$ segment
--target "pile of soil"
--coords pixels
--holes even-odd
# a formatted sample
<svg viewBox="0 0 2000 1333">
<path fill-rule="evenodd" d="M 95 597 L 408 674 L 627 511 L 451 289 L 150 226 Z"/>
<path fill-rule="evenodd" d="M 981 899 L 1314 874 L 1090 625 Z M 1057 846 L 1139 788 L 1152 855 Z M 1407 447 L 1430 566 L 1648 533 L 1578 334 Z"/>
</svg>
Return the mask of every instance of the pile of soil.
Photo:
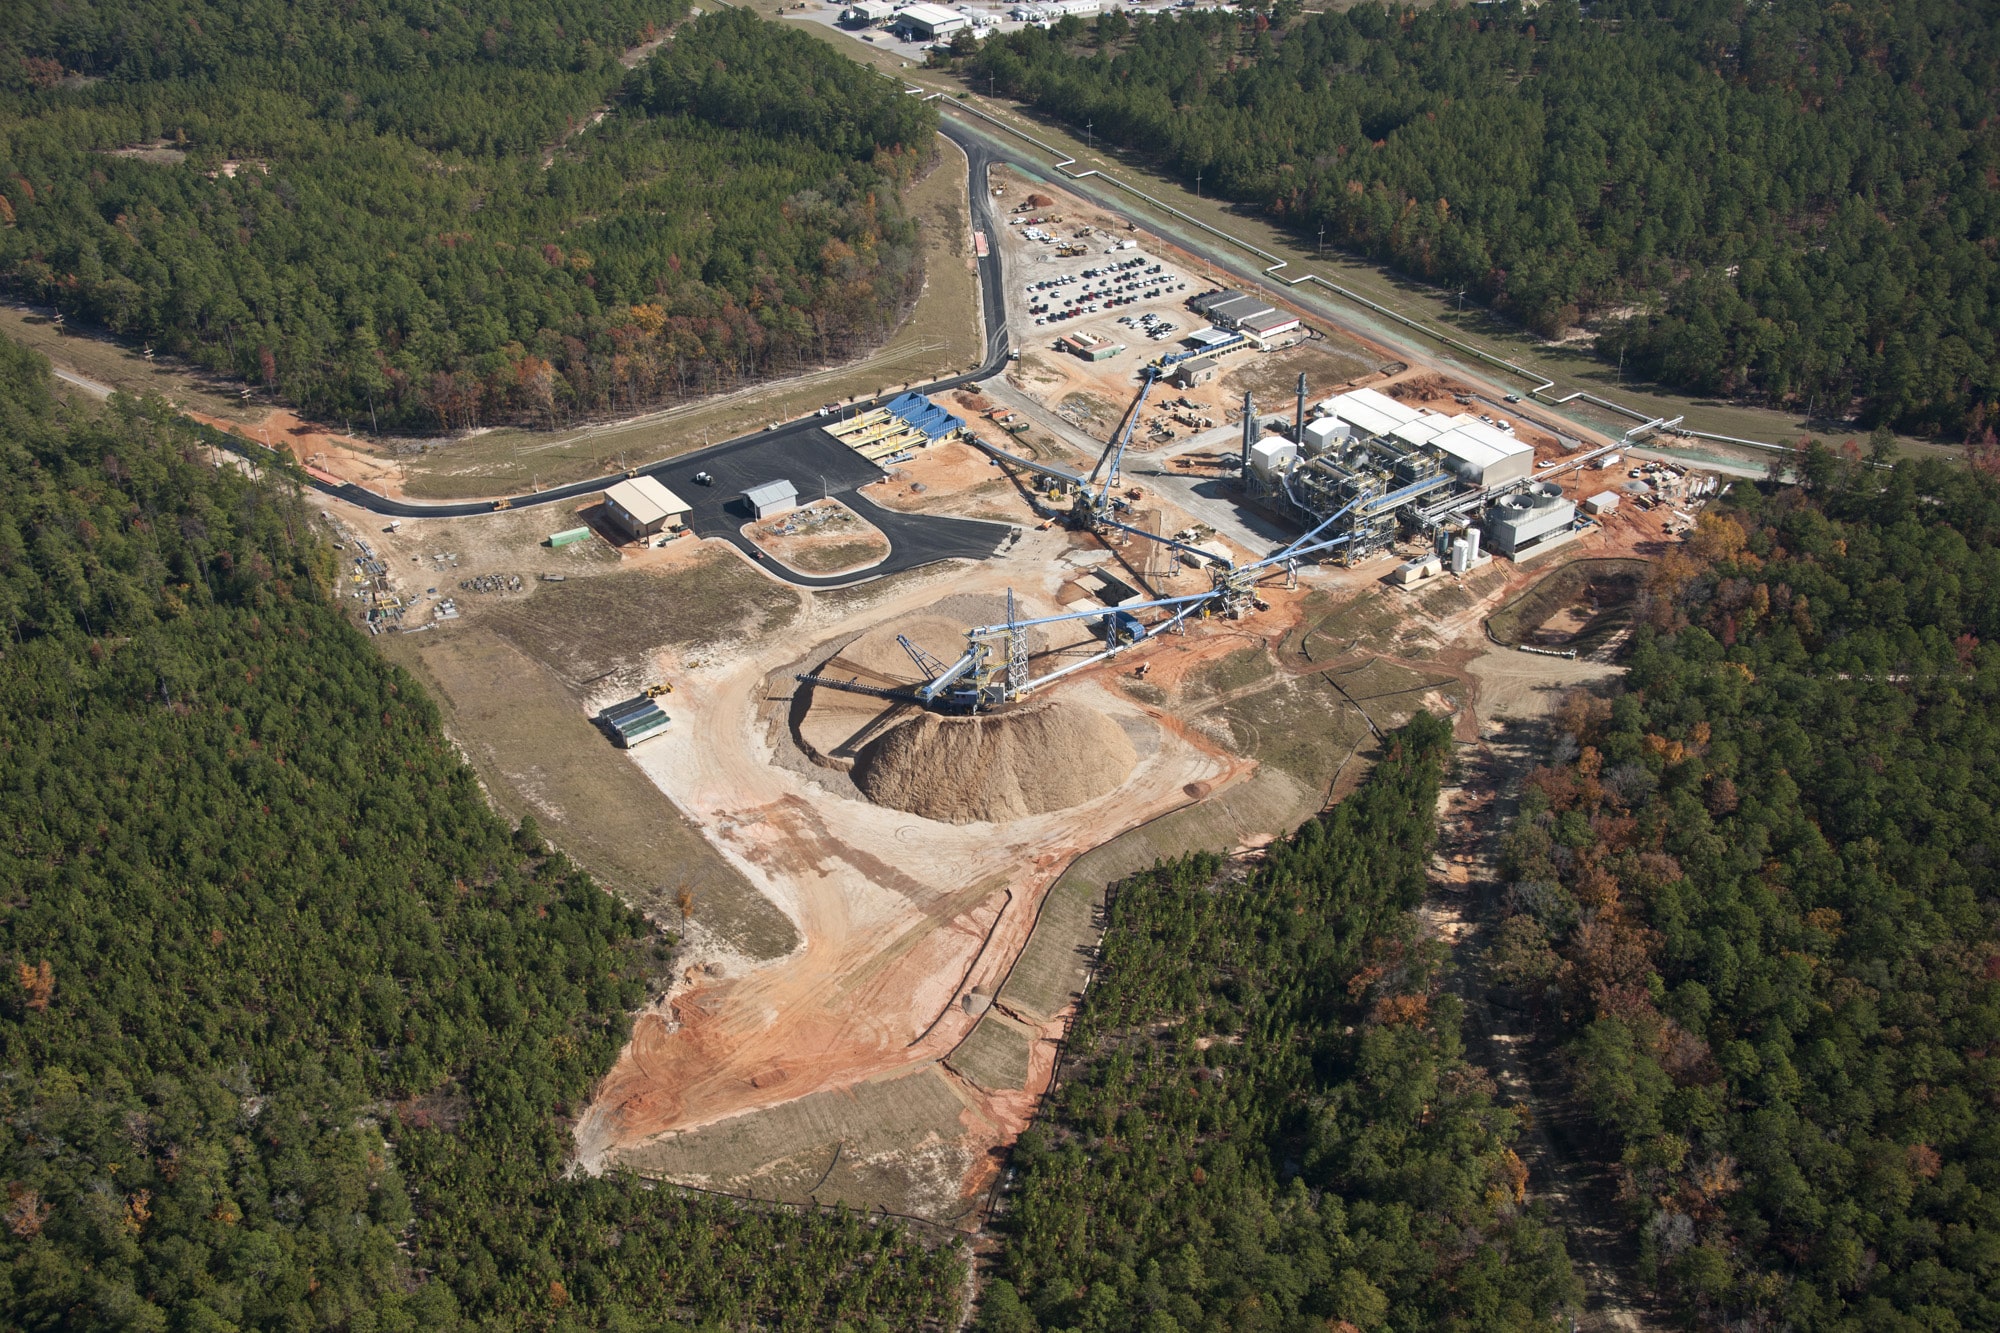
<svg viewBox="0 0 2000 1333">
<path fill-rule="evenodd" d="M 954 718 L 925 713 L 895 726 L 860 751 L 851 774 L 858 787 L 874 802 L 945 823 L 1003 822 L 1078 805 L 1115 788 L 1132 772 L 1137 756 L 1130 740 L 1114 720 L 1086 706 L 1051 700 L 998 714 Z"/>
</svg>

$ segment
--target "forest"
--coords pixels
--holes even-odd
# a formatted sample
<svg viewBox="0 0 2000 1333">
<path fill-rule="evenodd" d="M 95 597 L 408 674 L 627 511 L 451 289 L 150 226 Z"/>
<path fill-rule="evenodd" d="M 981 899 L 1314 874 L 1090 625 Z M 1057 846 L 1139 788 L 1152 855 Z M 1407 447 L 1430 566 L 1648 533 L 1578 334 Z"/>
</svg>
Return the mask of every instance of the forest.
<svg viewBox="0 0 2000 1333">
<path fill-rule="evenodd" d="M 1101 963 L 1071 1030 L 1058 1089 L 1013 1154 L 1016 1181 L 995 1221 L 1003 1242 L 976 1326 L 982 1332 L 1239 1329 L 1286 1330 L 1554 1330 L 1581 1298 L 1558 1231 L 1524 1200 L 1527 1171 L 1509 1146 L 1519 1124 L 1461 1052 L 1459 1000 L 1441 989 L 1442 949 L 1419 932 L 1410 913 L 1424 895 L 1439 784 L 1452 749 L 1450 725 L 1421 713 L 1387 741 L 1384 756 L 1362 788 L 1246 869 L 1211 855 L 1189 856 L 1113 887 Z"/>
<path fill-rule="evenodd" d="M 1704 1327 L 1976 1329 L 2000 1325 L 2000 1026 L 2000 486 L 1989 450 L 1969 469 L 1928 461 L 1883 470 L 1815 448 L 1796 487 L 1735 486 L 1727 511 L 1704 514 L 1689 544 L 1657 564 L 1622 688 L 1569 698 L 1559 715 L 1554 762 L 1532 773 L 1505 848 L 1509 911 L 1491 952 L 1494 970 L 1567 1047 L 1579 1094 L 1608 1137 L 1650 1277 L 1689 1321 Z"/>
<path fill-rule="evenodd" d="M 381 659 L 327 599 L 334 561 L 293 486 L 218 463 L 204 436 L 156 400 L 81 409 L 52 397 L 46 361 L 0 339 L 0 973 L 0 1327 L 24 1330 L 346 1330 L 931 1329 L 955 1319 L 964 1295 L 963 1253 L 851 1215 L 759 1211 L 622 1177 L 564 1179 L 572 1120 L 614 1058 L 671 944 L 540 839 L 497 818 L 415 681 Z"/>
<path fill-rule="evenodd" d="M 934 158 L 935 111 L 809 37 L 728 8 L 694 21 L 688 0 L 612 0 L 592 5 L 486 0 L 445 8 L 420 0 L 248 4 L 239 0 L 80 0 L 77 4 L 0 6 L 0 282 L 21 298 L 278 394 L 308 413 L 382 431 L 446 431 L 505 422 L 551 426 L 582 414 L 627 411 L 858 353 L 891 330 L 921 285 L 921 248 L 898 191 Z"/>
<path fill-rule="evenodd" d="M 1991 96 L 2000 83 L 2000 13 L 1974 0 L 1772 0 L 1607 0 L 1385 8 L 1372 2 L 1320 13 L 1283 0 L 1226 11 L 1130 18 L 1119 11 L 989 38 L 965 64 L 976 88 L 992 87 L 1149 159 L 1190 186 L 1262 211 L 1303 237 L 1345 246 L 1436 285 L 1464 291 L 1548 338 L 1589 329 L 1600 356 L 1676 388 L 1986 443 L 2000 422 L 2000 125 Z"/>
</svg>

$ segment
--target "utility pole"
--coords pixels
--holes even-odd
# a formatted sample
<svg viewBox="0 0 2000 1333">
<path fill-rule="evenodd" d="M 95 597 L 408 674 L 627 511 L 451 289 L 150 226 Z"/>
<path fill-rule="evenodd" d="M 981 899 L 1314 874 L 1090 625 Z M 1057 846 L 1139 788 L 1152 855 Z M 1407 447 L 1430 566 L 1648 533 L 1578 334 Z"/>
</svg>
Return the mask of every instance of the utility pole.
<svg viewBox="0 0 2000 1333">
<path fill-rule="evenodd" d="M 1090 149 L 1094 153 L 1094 119 L 1087 123 L 1087 133 Z"/>
<path fill-rule="evenodd" d="M 1323 257 L 1323 252 L 1325 225 L 1322 221 L 1319 227 L 1318 240 L 1318 244 L 1316 252 L 1316 257 Z"/>
<path fill-rule="evenodd" d="M 1201 191 L 1202 171 L 1198 169 L 1196 175 L 1196 193 L 1198 200 L 1201 196 Z"/>
</svg>

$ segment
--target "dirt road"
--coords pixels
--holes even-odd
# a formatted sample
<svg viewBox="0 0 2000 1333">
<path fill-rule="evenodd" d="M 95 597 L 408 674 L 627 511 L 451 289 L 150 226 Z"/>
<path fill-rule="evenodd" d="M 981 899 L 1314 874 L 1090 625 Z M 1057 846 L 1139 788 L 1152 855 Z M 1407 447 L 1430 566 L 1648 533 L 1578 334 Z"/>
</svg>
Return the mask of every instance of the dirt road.
<svg viewBox="0 0 2000 1333">
<path fill-rule="evenodd" d="M 1566 690 L 1615 678 L 1619 669 L 1596 662 L 1572 662 L 1499 648 L 1470 664 L 1469 673 L 1477 683 L 1477 742 L 1460 749 L 1458 781 L 1441 795 L 1443 832 L 1424 915 L 1435 932 L 1452 947 L 1454 964 L 1448 984 L 1465 1004 L 1464 1036 L 1468 1058 L 1493 1077 L 1501 1104 L 1526 1107 L 1531 1117 L 1517 1150 L 1528 1169 L 1530 1195 L 1549 1204 L 1587 1293 L 1577 1327 L 1595 1333 L 1663 1333 L 1670 1326 L 1638 1278 L 1638 1245 L 1618 1205 L 1610 1164 L 1601 1156 L 1601 1142 L 1569 1095 L 1558 1053 L 1537 1032 L 1531 1016 L 1491 980 L 1484 957 L 1506 887 L 1498 872 L 1499 839 L 1517 809 L 1522 777 L 1547 754 L 1549 717 Z"/>
<path fill-rule="evenodd" d="M 803 942 L 791 955 L 760 965 L 695 932 L 678 986 L 637 1020 L 632 1041 L 577 1129 L 578 1162 L 589 1171 L 623 1162 L 684 1179 L 673 1140 L 735 1118 L 839 1093 L 837 1142 L 869 1136 L 850 1124 L 885 1081 L 911 1080 L 941 1109 L 911 1133 L 896 1183 L 875 1182 L 860 1198 L 827 1184 L 769 1182 L 780 1195 L 815 1190 L 851 1202 L 949 1218 L 963 1209 L 958 1194 L 984 1184 L 982 1161 L 1016 1134 L 1033 1107 L 1031 1088 L 985 1090 L 934 1066 L 970 1033 L 980 1016 L 963 1001 L 969 992 L 992 995 L 1027 940 L 1042 894 L 1075 856 L 1121 830 L 1186 802 L 1190 784 L 1224 787 L 1253 767 L 1152 718 L 1142 704 L 1084 679 L 1064 693 L 1112 717 L 1132 736 L 1140 758 L 1129 780 L 1111 794 L 1072 808 L 1005 824 L 946 825 L 869 803 L 839 774 L 814 767 L 793 745 L 786 725 L 792 672 L 806 656 L 852 637 L 858 628 L 920 612 L 942 594 L 938 581 L 917 579 L 888 592 L 857 617 L 852 606 L 816 605 L 808 622 L 727 662 L 661 662 L 682 695 L 701 699 L 668 734 L 634 753 L 639 766 L 795 924 Z M 782 1166 L 761 1129 L 744 1124 L 718 1135 L 702 1171 L 710 1180 L 753 1178 Z M 981 566 L 956 572 L 949 589 L 1003 594 L 1010 573 Z M 964 1112 L 946 1117 L 938 1076 Z M 924 1155 L 952 1157 L 956 1170 L 942 1170 Z M 964 1130 L 954 1140 L 939 1127 L 956 1122 Z"/>
</svg>

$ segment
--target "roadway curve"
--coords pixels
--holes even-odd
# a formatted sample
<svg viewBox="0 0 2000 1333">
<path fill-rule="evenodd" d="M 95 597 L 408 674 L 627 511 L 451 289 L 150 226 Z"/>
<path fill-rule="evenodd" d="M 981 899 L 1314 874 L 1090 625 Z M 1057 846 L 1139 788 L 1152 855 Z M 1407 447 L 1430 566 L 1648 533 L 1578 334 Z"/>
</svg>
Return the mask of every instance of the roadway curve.
<svg viewBox="0 0 2000 1333">
<path fill-rule="evenodd" d="M 985 559 L 1016 531 L 1002 523 L 901 513 L 882 508 L 859 494 L 857 489 L 887 474 L 821 429 L 816 414 L 635 470 L 635 475 L 654 476 L 691 505 L 687 524 L 701 537 L 728 540 L 773 576 L 796 585 L 814 588 L 847 586 L 950 558 Z M 836 497 L 881 530 L 891 543 L 890 556 L 866 571 L 831 577 L 811 577 L 785 567 L 742 536 L 740 529 L 751 516 L 739 493 L 750 485 L 779 478 L 791 480 L 805 499 L 816 493 Z M 968 201 L 973 224 L 989 236 L 988 255 L 977 259 L 987 356 L 977 369 L 918 387 L 915 391 L 932 394 L 984 381 L 1000 373 L 1010 359 L 1000 253 L 986 181 L 988 166 L 999 156 L 990 143 L 953 121 L 939 127 L 968 157 Z M 496 512 L 494 501 L 425 504 L 392 499 L 352 483 L 335 485 L 307 475 L 303 480 L 310 488 L 381 516 L 410 519 L 469 517 Z M 509 498 L 508 510 L 550 505 L 594 494 L 624 478 L 621 472 Z M 219 442 L 262 462 L 241 439 L 216 432 Z M 705 487 L 692 480 L 701 471 L 715 480 Z M 884 400 L 857 402 L 853 410 L 866 410 Z"/>
</svg>

